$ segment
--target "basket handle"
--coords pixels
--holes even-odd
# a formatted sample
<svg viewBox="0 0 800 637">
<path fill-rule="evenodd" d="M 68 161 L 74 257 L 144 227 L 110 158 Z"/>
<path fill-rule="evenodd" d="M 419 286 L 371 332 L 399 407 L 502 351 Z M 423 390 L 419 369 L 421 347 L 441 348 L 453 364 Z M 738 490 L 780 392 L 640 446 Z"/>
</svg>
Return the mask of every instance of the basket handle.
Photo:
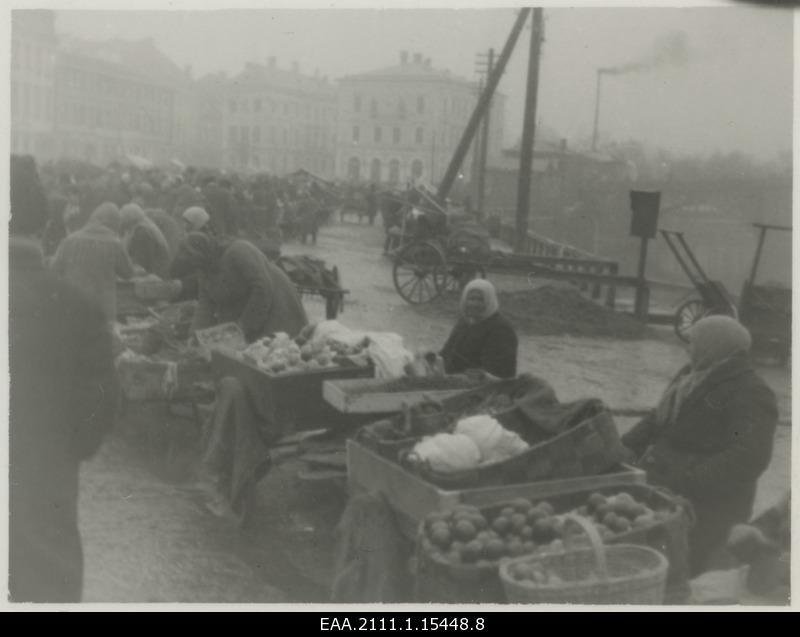
<svg viewBox="0 0 800 637">
<path fill-rule="evenodd" d="M 585 532 L 589 539 L 595 556 L 595 560 L 598 571 L 598 576 L 600 580 L 605 581 L 609 580 L 605 545 L 602 538 L 596 528 L 594 524 L 582 516 L 570 513 L 564 515 L 565 520 L 575 522 Z"/>
</svg>

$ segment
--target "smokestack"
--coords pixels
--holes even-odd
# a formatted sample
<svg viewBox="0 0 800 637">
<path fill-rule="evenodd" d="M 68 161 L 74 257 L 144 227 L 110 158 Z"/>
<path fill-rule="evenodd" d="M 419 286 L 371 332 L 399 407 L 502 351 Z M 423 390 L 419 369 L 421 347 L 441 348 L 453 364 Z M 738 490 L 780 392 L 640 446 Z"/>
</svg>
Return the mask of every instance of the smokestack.
<svg viewBox="0 0 800 637">
<path fill-rule="evenodd" d="M 421 64 L 422 62 L 422 57 L 421 53 L 415 53 L 413 57 L 413 60 L 415 64 Z"/>
<path fill-rule="evenodd" d="M 292 64 L 292 72 L 296 74 L 299 73 L 299 64 L 297 61 L 293 61 Z"/>
<path fill-rule="evenodd" d="M 563 137 L 560 141 L 560 149 L 563 154 L 567 151 L 567 139 Z"/>
<path fill-rule="evenodd" d="M 271 55 L 268 59 L 267 64 L 270 69 L 275 69 L 276 67 L 276 57 Z"/>
<path fill-rule="evenodd" d="M 401 51 L 400 53 L 400 57 L 401 65 L 406 65 L 408 62 L 408 51 Z"/>
</svg>

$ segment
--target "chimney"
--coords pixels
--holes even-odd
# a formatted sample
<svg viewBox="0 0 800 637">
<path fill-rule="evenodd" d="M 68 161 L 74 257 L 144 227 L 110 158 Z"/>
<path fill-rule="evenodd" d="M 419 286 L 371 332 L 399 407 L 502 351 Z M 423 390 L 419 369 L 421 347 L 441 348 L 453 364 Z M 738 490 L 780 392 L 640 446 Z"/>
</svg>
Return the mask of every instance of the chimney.
<svg viewBox="0 0 800 637">
<path fill-rule="evenodd" d="M 560 142 L 560 149 L 562 153 L 566 152 L 567 150 L 567 140 L 566 138 L 562 138 Z"/>
<path fill-rule="evenodd" d="M 292 72 L 296 74 L 299 73 L 299 64 L 297 61 L 293 61 L 292 64 Z"/>
<path fill-rule="evenodd" d="M 406 65 L 408 62 L 408 51 L 401 51 L 400 54 L 401 65 Z"/>
<path fill-rule="evenodd" d="M 421 53 L 415 53 L 413 57 L 413 60 L 415 64 L 421 64 L 422 62 L 422 57 Z"/>
<path fill-rule="evenodd" d="M 276 57 L 271 55 L 268 59 L 268 66 L 271 70 L 276 68 Z"/>
</svg>

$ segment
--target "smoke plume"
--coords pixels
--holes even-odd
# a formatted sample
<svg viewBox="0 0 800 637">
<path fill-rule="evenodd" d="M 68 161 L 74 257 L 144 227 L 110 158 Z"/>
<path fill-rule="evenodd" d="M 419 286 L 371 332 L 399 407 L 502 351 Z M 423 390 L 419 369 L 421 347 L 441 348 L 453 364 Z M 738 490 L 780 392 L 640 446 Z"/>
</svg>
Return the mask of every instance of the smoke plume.
<svg viewBox="0 0 800 637">
<path fill-rule="evenodd" d="M 653 49 L 641 60 L 623 65 L 614 67 L 600 68 L 599 72 L 611 75 L 615 75 L 656 70 L 670 66 L 685 66 L 689 61 L 690 57 L 686 34 L 682 31 L 674 31 L 658 38 L 654 44 Z"/>
</svg>

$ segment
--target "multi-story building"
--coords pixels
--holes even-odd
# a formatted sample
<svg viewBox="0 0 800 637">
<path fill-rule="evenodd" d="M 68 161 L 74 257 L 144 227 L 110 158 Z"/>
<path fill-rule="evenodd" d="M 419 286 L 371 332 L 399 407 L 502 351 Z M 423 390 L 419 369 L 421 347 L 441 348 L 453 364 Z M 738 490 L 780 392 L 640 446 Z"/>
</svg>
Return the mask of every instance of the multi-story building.
<svg viewBox="0 0 800 637">
<path fill-rule="evenodd" d="M 190 137 L 193 108 L 190 92 L 191 80 L 155 47 L 152 40 L 91 42 L 74 40 L 63 43 L 56 63 L 54 136 L 58 155 L 78 158 L 100 164 L 130 156 L 137 156 L 155 163 L 164 163 L 185 154 Z"/>
<path fill-rule="evenodd" d="M 339 140 L 337 148 L 337 177 L 353 181 L 365 180 L 393 184 L 403 183 L 413 179 L 436 184 L 445 172 L 477 101 L 478 89 L 476 84 L 445 71 L 433 68 L 430 61 L 417 52 L 410 60 L 407 52 L 401 52 L 399 65 L 341 78 L 339 89 Z M 504 96 L 496 94 L 492 104 L 488 152 L 489 157 L 499 153 L 502 140 Z M 474 152 L 469 152 L 461 167 L 460 180 L 469 181 Z"/>
<path fill-rule="evenodd" d="M 15 153 L 32 154 L 42 157 L 52 157 L 55 152 L 52 136 L 54 113 L 54 70 L 57 43 L 54 25 L 54 15 L 52 11 L 40 10 L 13 10 L 12 15 L 12 37 L 10 91 L 11 105 L 11 151 Z"/>
<path fill-rule="evenodd" d="M 235 170 L 284 174 L 302 168 L 324 177 L 333 177 L 335 172 L 335 142 L 337 114 L 336 88 L 324 77 L 301 75 L 296 62 L 291 70 L 278 69 L 275 58 L 270 58 L 266 65 L 248 63 L 243 72 L 229 83 L 223 111 L 224 128 L 223 149 L 225 165 Z"/>
</svg>

